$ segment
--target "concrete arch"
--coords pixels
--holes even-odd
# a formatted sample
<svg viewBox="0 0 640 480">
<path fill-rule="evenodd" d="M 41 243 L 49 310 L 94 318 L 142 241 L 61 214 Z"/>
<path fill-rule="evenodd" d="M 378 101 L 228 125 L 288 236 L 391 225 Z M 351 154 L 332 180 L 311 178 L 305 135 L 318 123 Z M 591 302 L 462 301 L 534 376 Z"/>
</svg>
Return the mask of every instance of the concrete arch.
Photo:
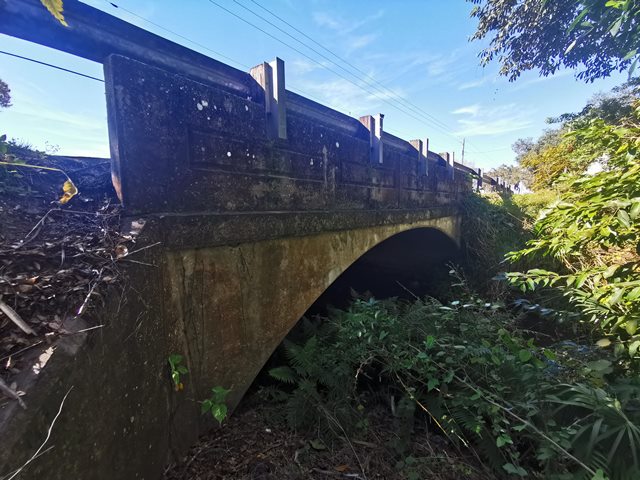
<svg viewBox="0 0 640 480">
<path fill-rule="evenodd" d="M 185 352 L 188 358 L 190 374 L 190 385 L 196 398 L 205 398 L 209 389 L 217 384 L 232 388 L 230 403 L 235 406 L 273 351 L 314 301 L 354 262 L 376 246 L 402 232 L 421 228 L 437 229 L 459 244 L 459 219 L 453 216 L 423 220 L 416 223 L 389 225 L 321 233 L 317 235 L 289 237 L 230 246 L 167 252 L 166 257 L 166 285 L 165 324 L 174 326 L 169 343 L 175 345 L 175 351 Z"/>
</svg>

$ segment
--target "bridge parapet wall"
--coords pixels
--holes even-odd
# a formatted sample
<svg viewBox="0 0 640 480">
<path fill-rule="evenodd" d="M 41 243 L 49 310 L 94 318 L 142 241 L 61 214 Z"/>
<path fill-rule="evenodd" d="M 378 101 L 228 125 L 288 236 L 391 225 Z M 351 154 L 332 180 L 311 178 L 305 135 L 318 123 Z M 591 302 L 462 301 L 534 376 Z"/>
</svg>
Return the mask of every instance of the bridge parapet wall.
<svg viewBox="0 0 640 480">
<path fill-rule="evenodd" d="M 230 90 L 223 84 L 205 84 L 172 72 L 113 54 L 105 61 L 105 71 L 114 179 L 120 197 L 128 211 L 134 214 L 161 213 L 334 210 L 377 209 L 416 209 L 451 203 L 459 192 L 472 189 L 469 175 L 462 170 L 456 171 L 441 156 L 428 152 L 427 157 L 411 143 L 382 131 L 377 153 L 370 142 L 371 132 L 362 122 L 288 91 L 279 98 L 280 109 L 285 108 L 286 138 L 282 138 L 271 128 L 273 111 L 269 111 L 269 92 L 248 95 Z"/>
</svg>

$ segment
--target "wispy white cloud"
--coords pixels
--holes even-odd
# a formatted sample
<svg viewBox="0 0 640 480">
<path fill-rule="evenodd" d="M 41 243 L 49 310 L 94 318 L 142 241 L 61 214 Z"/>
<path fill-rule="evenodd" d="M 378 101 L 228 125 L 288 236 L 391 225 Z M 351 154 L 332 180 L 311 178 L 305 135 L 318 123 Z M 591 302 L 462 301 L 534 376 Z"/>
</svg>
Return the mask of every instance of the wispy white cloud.
<svg viewBox="0 0 640 480">
<path fill-rule="evenodd" d="M 378 34 L 365 34 L 361 35 L 355 36 L 350 36 L 347 41 L 348 43 L 347 49 L 349 53 L 359 49 L 363 48 L 370 44 L 378 38 Z"/>
<path fill-rule="evenodd" d="M 458 90 L 466 90 L 480 87 L 490 83 L 494 83 L 497 79 L 493 77 L 487 76 L 480 79 L 470 81 L 462 83 L 458 86 Z"/>
<path fill-rule="evenodd" d="M 455 110 L 451 113 L 464 117 L 458 119 L 458 129 L 454 134 L 461 137 L 486 136 L 499 135 L 524 129 L 529 127 L 533 124 L 532 119 L 532 112 L 522 110 L 522 108 L 513 103 L 504 105 L 494 106 L 487 107 L 477 104 L 462 107 Z"/>
<path fill-rule="evenodd" d="M 18 132 L 17 136 L 36 143 L 36 148 L 43 148 L 45 139 L 51 144 L 61 146 L 61 154 L 96 156 L 109 156 L 109 149 L 107 127 L 107 118 L 103 115 L 94 115 L 80 111 L 73 112 L 57 108 L 32 97 L 22 89 L 16 89 L 13 104 L 10 113 L 17 123 L 30 126 L 27 132 Z"/>
<path fill-rule="evenodd" d="M 369 23 L 384 17 L 384 10 L 379 10 L 373 14 L 357 20 L 352 20 L 346 19 L 337 14 L 324 11 L 317 11 L 313 13 L 313 19 L 317 26 L 328 28 L 344 35 L 351 33 L 363 26 Z"/>
<path fill-rule="evenodd" d="M 394 89 L 393 92 L 389 91 L 375 91 L 369 88 L 365 91 L 353 83 L 341 78 L 320 82 L 316 80 L 304 79 L 298 82 L 299 89 L 303 95 L 307 94 L 314 97 L 314 99 L 333 108 L 355 117 L 367 114 L 377 113 L 385 104 L 386 100 L 397 102 L 398 98 L 406 98 L 406 92 L 400 89 Z"/>
<path fill-rule="evenodd" d="M 457 115 L 465 114 L 469 114 L 473 116 L 477 116 L 479 112 L 480 108 L 480 104 L 472 104 L 474 105 L 470 105 L 462 107 L 461 107 L 451 112 L 452 114 Z"/>
</svg>

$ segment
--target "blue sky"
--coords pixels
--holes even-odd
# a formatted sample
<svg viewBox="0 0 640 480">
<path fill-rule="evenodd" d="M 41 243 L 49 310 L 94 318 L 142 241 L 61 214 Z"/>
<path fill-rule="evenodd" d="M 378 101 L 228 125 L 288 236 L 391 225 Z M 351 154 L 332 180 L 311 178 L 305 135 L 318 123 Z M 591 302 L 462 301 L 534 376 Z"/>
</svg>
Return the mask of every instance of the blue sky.
<svg viewBox="0 0 640 480">
<path fill-rule="evenodd" d="M 512 83 L 498 76 L 498 64 L 480 68 L 477 56 L 483 43 L 467 41 L 475 29 L 475 21 L 469 18 L 470 4 L 462 0 L 407 0 L 400 2 L 376 0 L 255 0 L 366 74 L 353 77 L 244 9 L 241 4 L 273 22 L 333 60 L 340 61 L 270 15 L 251 0 L 214 0 L 220 4 L 314 58 L 315 62 L 241 21 L 207 0 L 156 1 L 114 0 L 116 4 L 207 47 L 217 54 L 190 43 L 112 6 L 104 0 L 86 0 L 88 4 L 246 71 L 248 67 L 279 56 L 285 60 L 287 88 L 355 117 L 381 112 L 385 114 L 385 130 L 406 139 L 429 137 L 431 151 L 455 151 L 457 161 L 461 157 L 462 139 L 466 139 L 465 163 L 485 168 L 513 162 L 512 144 L 517 138 L 538 136 L 546 127 L 545 118 L 581 109 L 593 93 L 609 90 L 626 79 L 622 74 L 588 85 L 575 80 L 572 71 L 562 70 L 553 77 L 541 78 L 533 71 Z M 0 54 L 0 77 L 11 87 L 13 107 L 0 112 L 0 133 L 26 141 L 41 149 L 58 146 L 60 154 L 109 156 L 103 84 Z M 0 34 L 0 49 L 41 60 L 102 78 L 101 65 Z M 420 111 L 408 115 L 407 101 Z M 352 82 L 329 71 L 327 67 L 349 78 Z M 352 66 L 340 64 L 349 71 Z"/>
</svg>

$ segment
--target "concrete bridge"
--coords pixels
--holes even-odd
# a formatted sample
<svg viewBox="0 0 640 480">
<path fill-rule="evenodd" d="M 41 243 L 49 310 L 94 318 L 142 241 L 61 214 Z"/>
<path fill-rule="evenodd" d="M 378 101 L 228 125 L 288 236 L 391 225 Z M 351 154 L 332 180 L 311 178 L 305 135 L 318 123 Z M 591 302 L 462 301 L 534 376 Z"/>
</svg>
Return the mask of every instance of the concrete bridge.
<svg viewBox="0 0 640 480">
<path fill-rule="evenodd" d="M 145 224 L 141 245 L 159 245 L 145 251 L 144 261 L 155 267 L 133 265 L 128 272 L 132 288 L 126 300 L 111 298 L 99 322 L 109 326 L 78 345 L 60 345 L 41 379 L 26 379 L 31 410 L 23 413 L 13 405 L 0 410 L 3 446 L 0 450 L 0 474 L 16 469 L 37 447 L 66 389 L 75 386 L 53 433 L 54 452 L 35 460 L 23 478 L 157 479 L 170 454 L 180 455 L 204 427 L 198 404 L 216 384 L 232 389 L 231 406 L 236 405 L 272 352 L 313 302 L 355 261 L 390 240 L 417 269 L 426 267 L 460 241 L 459 197 L 479 187 L 503 188 L 498 182 L 455 162 L 452 154 L 431 152 L 428 139 L 405 141 L 384 131 L 383 114 L 354 119 L 285 89 L 285 64 L 279 59 L 243 72 L 192 51 L 73 0 L 63 1 L 69 28 L 59 25 L 36 0 L 0 1 L 0 31 L 104 63 L 113 183 L 126 212 L 123 228 L 133 221 Z M 173 392 L 166 360 L 173 353 L 184 354 L 189 371 L 184 392 Z M 376 260 L 383 265 L 386 257 L 379 253 Z"/>
</svg>

